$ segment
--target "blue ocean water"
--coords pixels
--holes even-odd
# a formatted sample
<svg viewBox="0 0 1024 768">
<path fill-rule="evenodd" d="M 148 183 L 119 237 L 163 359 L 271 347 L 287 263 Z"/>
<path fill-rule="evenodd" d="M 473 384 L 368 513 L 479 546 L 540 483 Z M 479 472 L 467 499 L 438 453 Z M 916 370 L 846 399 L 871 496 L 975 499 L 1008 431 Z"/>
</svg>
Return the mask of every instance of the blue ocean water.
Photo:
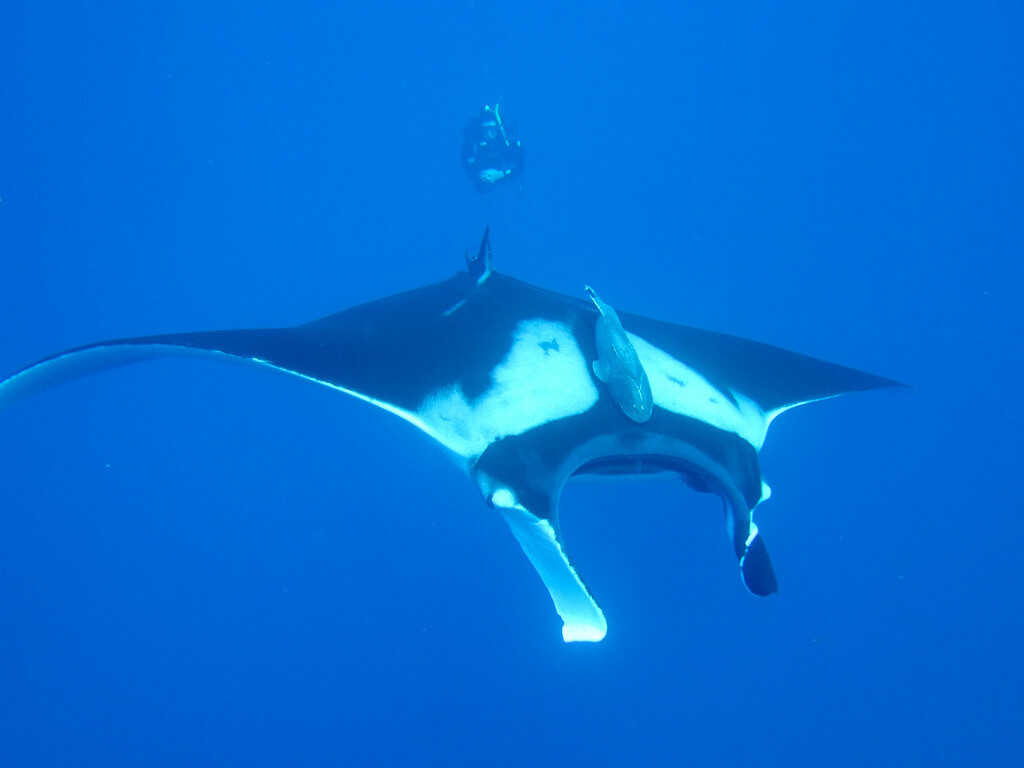
<svg viewBox="0 0 1024 768">
<path fill-rule="evenodd" d="M 79 6 L 43 1 L 0 10 L 0 367 L 5 373 L 59 349 L 104 338 L 181 330 L 288 325 L 450 276 L 489 223 L 499 270 L 574 296 L 589 282 L 621 309 L 758 339 L 908 382 L 914 390 L 867 393 L 797 409 L 774 423 L 761 459 L 774 495 L 757 513 L 782 583 L 779 595 L 757 600 L 741 587 L 716 502 L 667 479 L 568 486 L 560 509 L 569 550 L 611 625 L 604 643 L 563 645 L 549 598 L 500 518 L 446 459 L 403 421 L 322 388 L 229 366 L 176 360 L 123 369 L 45 393 L 0 414 L 0 765 L 716 765 L 1018 765 L 1024 630 L 1019 547 L 1024 130 L 1020 4 L 706 4 L 669 11 L 664 4 L 322 3 L 181 3 L 167 9 L 100 2 Z M 478 195 L 458 167 L 461 126 L 485 103 L 500 100 L 527 148 L 522 187 Z"/>
</svg>

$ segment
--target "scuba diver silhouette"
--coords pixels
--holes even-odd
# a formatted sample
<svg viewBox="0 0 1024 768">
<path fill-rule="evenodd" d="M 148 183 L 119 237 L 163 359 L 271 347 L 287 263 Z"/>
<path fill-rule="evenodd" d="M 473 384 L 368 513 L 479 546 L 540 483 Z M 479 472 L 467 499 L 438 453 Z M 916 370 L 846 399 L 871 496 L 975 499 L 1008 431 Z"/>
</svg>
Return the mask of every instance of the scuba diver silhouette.
<svg viewBox="0 0 1024 768">
<path fill-rule="evenodd" d="M 523 166 L 523 151 L 520 142 L 502 120 L 499 110 L 499 106 L 496 102 L 493 107 L 487 104 L 464 128 L 461 160 L 464 169 L 477 190 L 482 193 L 508 182 L 521 173 Z"/>
</svg>

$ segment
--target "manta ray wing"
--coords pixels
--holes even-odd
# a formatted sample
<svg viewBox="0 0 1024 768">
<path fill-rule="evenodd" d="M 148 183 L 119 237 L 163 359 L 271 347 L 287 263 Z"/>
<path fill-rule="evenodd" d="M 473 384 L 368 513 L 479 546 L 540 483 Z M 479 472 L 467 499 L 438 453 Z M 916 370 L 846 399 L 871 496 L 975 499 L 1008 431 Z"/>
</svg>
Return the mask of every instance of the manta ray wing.
<svg viewBox="0 0 1024 768">
<path fill-rule="evenodd" d="M 340 312 L 297 327 L 153 335 L 111 340 L 77 347 L 38 361 L 0 382 L 0 407 L 63 382 L 108 369 L 162 357 L 196 357 L 225 360 L 278 370 L 351 394 L 415 422 L 414 409 L 425 394 L 463 378 L 472 379 L 475 365 L 461 365 L 455 344 L 447 345 L 444 310 L 464 299 L 473 282 L 460 274 L 446 281 Z"/>
<path fill-rule="evenodd" d="M 564 640 L 598 641 L 606 634 L 606 620 L 568 558 L 559 533 L 557 509 L 562 487 L 574 475 L 613 475 L 669 471 L 681 474 L 693 488 L 718 494 L 724 500 L 729 531 L 745 585 L 757 595 L 774 593 L 777 580 L 752 516 L 767 493 L 757 458 L 771 420 L 788 407 L 849 392 L 893 385 L 891 381 L 759 343 L 619 312 L 618 345 L 636 352 L 630 371 L 649 380 L 654 409 L 641 420 L 625 416 L 621 403 L 593 370 L 599 354 L 594 334 L 602 317 L 592 303 L 545 290 L 492 271 L 487 236 L 477 258 L 468 260 L 469 270 L 442 282 L 362 305 L 292 328 L 171 334 L 121 339 L 82 346 L 44 359 L 0 381 L 0 406 L 72 378 L 157 357 L 196 356 L 240 362 L 281 371 L 352 395 L 397 415 L 424 431 L 452 455 L 492 508 L 499 509 L 548 590 L 563 623 Z"/>
<path fill-rule="evenodd" d="M 792 407 L 849 393 L 888 387 L 904 387 L 899 382 L 767 344 L 725 334 L 678 325 L 628 313 L 620 313 L 625 326 L 632 332 L 676 359 L 697 370 L 721 391 L 741 393 L 757 404 L 760 410 L 774 416 Z"/>
</svg>

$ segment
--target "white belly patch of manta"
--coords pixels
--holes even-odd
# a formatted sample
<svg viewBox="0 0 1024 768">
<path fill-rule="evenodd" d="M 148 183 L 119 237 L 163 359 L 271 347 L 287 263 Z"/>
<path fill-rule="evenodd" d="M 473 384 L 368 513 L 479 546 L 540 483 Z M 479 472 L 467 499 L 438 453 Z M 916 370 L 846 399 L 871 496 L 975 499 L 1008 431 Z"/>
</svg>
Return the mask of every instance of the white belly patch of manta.
<svg viewBox="0 0 1024 768">
<path fill-rule="evenodd" d="M 569 327 L 562 323 L 533 319 L 520 322 L 516 327 L 511 347 L 506 357 L 493 371 L 491 388 L 470 403 L 457 382 L 426 397 L 417 410 L 417 419 L 435 439 L 464 459 L 476 458 L 493 442 L 503 437 L 520 434 L 549 422 L 584 413 L 599 400 L 599 392 L 591 377 L 588 365 Z"/>
<path fill-rule="evenodd" d="M 638 336 L 627 332 L 649 380 L 655 405 L 678 414 L 690 417 L 735 434 L 747 441 L 758 451 L 763 445 L 771 416 L 767 415 L 750 399 L 737 392 L 724 393 L 710 383 L 706 378 L 667 353 Z"/>
</svg>

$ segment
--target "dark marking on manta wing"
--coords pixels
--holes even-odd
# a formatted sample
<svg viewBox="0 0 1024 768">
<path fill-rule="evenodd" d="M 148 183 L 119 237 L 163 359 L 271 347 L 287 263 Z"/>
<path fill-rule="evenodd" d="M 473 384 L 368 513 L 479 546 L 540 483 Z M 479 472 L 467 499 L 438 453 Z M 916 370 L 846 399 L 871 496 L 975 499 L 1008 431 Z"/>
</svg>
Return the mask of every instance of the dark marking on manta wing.
<svg viewBox="0 0 1024 768">
<path fill-rule="evenodd" d="M 538 346 L 545 352 L 545 355 L 547 355 L 552 351 L 556 352 L 560 349 L 556 339 L 552 339 L 551 341 L 547 341 L 539 342 Z"/>
<path fill-rule="evenodd" d="M 114 367 L 168 355 L 196 355 L 266 365 L 341 390 L 382 407 L 416 425 L 453 456 L 491 507 L 499 510 L 544 583 L 561 618 L 565 641 L 598 641 L 606 635 L 605 617 L 571 564 L 558 531 L 558 501 L 563 485 L 573 476 L 676 472 L 694 489 L 716 493 L 724 501 L 728 530 L 744 583 L 753 594 L 768 595 L 778 588 L 772 564 L 752 515 L 767 493 L 757 455 L 773 416 L 803 402 L 897 383 L 760 343 L 618 312 L 617 341 L 631 348 L 650 386 L 653 407 L 640 420 L 623 418 L 622 401 L 596 378 L 598 310 L 588 301 L 561 295 L 492 271 L 489 238 L 486 233 L 475 258 L 467 259 L 468 270 L 439 283 L 378 300 L 290 328 L 167 334 L 99 342 L 52 355 L 0 381 L 0 407 L 67 380 Z"/>
</svg>

